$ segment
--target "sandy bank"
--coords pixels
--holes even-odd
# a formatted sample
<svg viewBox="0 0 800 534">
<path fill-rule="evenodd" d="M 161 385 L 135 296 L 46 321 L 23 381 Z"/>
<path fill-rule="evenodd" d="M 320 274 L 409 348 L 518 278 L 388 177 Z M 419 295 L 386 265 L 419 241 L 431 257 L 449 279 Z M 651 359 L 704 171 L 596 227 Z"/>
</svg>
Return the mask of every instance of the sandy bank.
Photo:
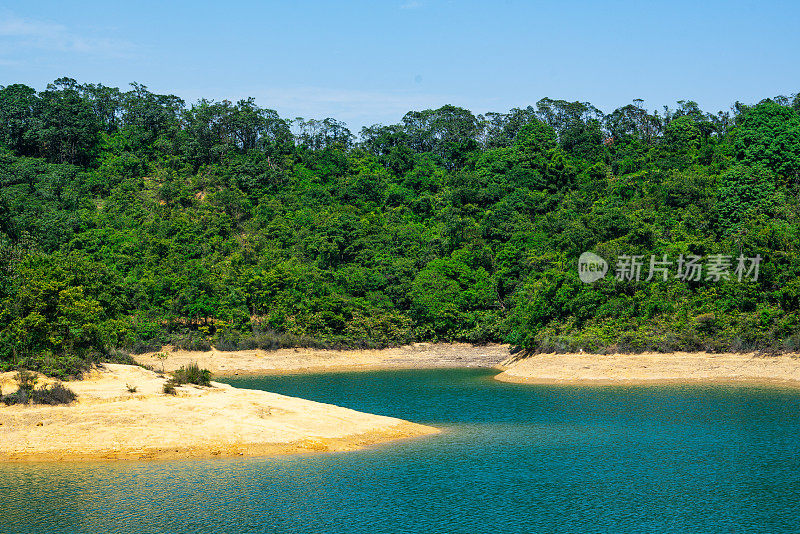
<svg viewBox="0 0 800 534">
<path fill-rule="evenodd" d="M 593 354 L 538 354 L 506 365 L 504 371 L 494 378 L 507 382 L 541 384 L 647 384 L 677 382 L 720 383 L 750 382 L 800 387 L 800 355 L 762 356 L 755 354 L 659 353 L 601 355 Z"/>
<path fill-rule="evenodd" d="M 189 363 L 195 362 L 219 376 L 234 375 L 256 375 L 313 372 L 327 372 L 361 370 L 439 368 L 466 367 L 493 367 L 509 357 L 509 346 L 496 344 L 479 346 L 463 343 L 443 344 L 418 343 L 401 347 L 373 350 L 280 349 L 275 351 L 251 350 L 226 352 L 215 350 L 203 352 L 165 349 L 170 354 L 165 360 L 158 359 L 151 353 L 135 356 L 137 362 L 170 372 Z"/>
<path fill-rule="evenodd" d="M 106 364 L 104 370 L 91 372 L 84 380 L 68 382 L 67 386 L 78 394 L 78 400 L 68 406 L 0 406 L 0 461 L 110 459 L 132 459 L 230 455 L 261 455 L 304 452 L 353 450 L 384 441 L 436 433 L 437 429 L 389 417 L 367 414 L 344 408 L 262 391 L 239 389 L 215 381 L 210 389 L 191 385 L 178 387 L 176 397 L 160 392 L 165 379 L 150 371 L 134 366 Z M 4 393 L 9 393 L 11 372 L 0 376 Z M 127 385 L 136 386 L 136 393 L 127 393 Z"/>
</svg>

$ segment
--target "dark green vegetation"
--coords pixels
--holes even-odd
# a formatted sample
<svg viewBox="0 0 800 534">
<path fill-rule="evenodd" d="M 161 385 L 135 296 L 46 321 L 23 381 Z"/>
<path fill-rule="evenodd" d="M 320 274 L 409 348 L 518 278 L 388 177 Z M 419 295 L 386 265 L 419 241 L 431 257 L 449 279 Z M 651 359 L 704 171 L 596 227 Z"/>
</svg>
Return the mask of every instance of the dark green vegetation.
<svg viewBox="0 0 800 534">
<path fill-rule="evenodd" d="M 38 378 L 36 374 L 25 369 L 21 369 L 14 375 L 19 389 L 14 394 L 3 395 L 0 391 L 0 401 L 7 405 L 18 404 L 46 404 L 51 405 L 68 404 L 77 398 L 77 395 L 71 390 L 59 382 L 54 383 L 50 385 L 45 385 L 35 388 Z"/>
<path fill-rule="evenodd" d="M 61 78 L 41 93 L 20 84 L 0 89 L 0 369 L 24 366 L 57 375 L 76 372 L 114 350 L 157 350 L 165 343 L 192 349 L 276 348 L 290 346 L 377 347 L 417 340 L 507 341 L 528 350 L 733 350 L 797 348 L 800 302 L 798 201 L 800 170 L 800 98 L 776 97 L 752 106 L 737 103 L 730 113 L 707 114 L 691 101 L 651 114 L 637 102 L 605 115 L 587 103 L 543 99 L 534 107 L 478 116 L 454 106 L 408 113 L 398 125 L 365 127 L 357 139 L 335 119 L 288 121 L 246 99 L 237 103 L 201 101 L 190 107 L 175 96 L 153 94 L 137 83 L 128 91 Z M 760 254 L 764 259 L 758 281 L 618 281 L 612 275 L 589 286 L 578 281 L 576 260 L 585 249 L 605 255 Z"/>
<path fill-rule="evenodd" d="M 197 363 L 192 363 L 185 367 L 183 365 L 173 373 L 173 381 L 177 384 L 194 384 L 204 386 L 210 386 L 211 374 L 209 370 L 200 368 Z"/>
<path fill-rule="evenodd" d="M 192 363 L 187 366 L 182 366 L 174 372 L 172 377 L 168 381 L 164 383 L 162 390 L 165 394 L 176 395 L 176 387 L 184 384 L 192 384 L 209 387 L 211 386 L 211 372 L 206 369 L 201 369 L 197 363 Z"/>
</svg>

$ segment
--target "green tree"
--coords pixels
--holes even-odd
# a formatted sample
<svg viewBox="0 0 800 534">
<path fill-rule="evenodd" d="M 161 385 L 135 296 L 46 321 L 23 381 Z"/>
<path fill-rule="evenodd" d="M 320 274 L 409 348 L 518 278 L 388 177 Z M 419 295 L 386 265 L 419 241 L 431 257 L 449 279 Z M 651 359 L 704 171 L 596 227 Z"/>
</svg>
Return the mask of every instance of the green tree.
<svg viewBox="0 0 800 534">
<path fill-rule="evenodd" d="M 775 172 L 787 177 L 797 178 L 800 174 L 800 116 L 796 111 L 772 102 L 763 102 L 747 110 L 738 117 L 733 139 L 736 155 L 740 160 L 748 164 L 760 163 Z"/>
</svg>

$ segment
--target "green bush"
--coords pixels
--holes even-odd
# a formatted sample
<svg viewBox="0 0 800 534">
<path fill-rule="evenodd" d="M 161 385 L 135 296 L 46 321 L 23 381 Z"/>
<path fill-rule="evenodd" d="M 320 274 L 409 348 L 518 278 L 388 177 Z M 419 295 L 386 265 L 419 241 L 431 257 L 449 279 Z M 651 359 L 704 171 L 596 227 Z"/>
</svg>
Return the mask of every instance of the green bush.
<svg viewBox="0 0 800 534">
<path fill-rule="evenodd" d="M 130 353 L 122 349 L 113 348 L 107 352 L 105 360 L 112 363 L 115 363 L 131 365 L 137 365 Z"/>
<path fill-rule="evenodd" d="M 178 385 L 185 384 L 194 384 L 204 386 L 211 386 L 211 372 L 206 369 L 201 369 L 197 363 L 192 363 L 185 367 L 182 366 L 174 372 L 172 380 Z"/>
<path fill-rule="evenodd" d="M 77 396 L 74 392 L 59 382 L 48 386 L 37 388 L 31 397 L 31 402 L 38 404 L 56 405 L 61 404 L 68 404 L 75 400 Z"/>
<path fill-rule="evenodd" d="M 38 380 L 36 373 L 21 368 L 17 372 L 14 377 L 18 385 L 19 391 L 23 392 L 26 396 L 30 397 L 35 387 Z"/>
<path fill-rule="evenodd" d="M 177 336 L 171 341 L 175 349 L 193 351 L 209 351 L 212 347 L 209 341 L 204 336 L 197 334 L 187 334 L 185 335 Z"/>
<path fill-rule="evenodd" d="M 18 404 L 27 404 L 31 403 L 35 404 L 54 405 L 69 404 L 77 398 L 76 394 L 62 383 L 57 382 L 48 386 L 34 387 L 37 381 L 37 377 L 35 373 L 22 369 L 20 369 L 15 377 L 18 385 L 18 389 L 15 393 L 4 396 L 0 393 L 0 400 L 7 405 Z"/>
</svg>

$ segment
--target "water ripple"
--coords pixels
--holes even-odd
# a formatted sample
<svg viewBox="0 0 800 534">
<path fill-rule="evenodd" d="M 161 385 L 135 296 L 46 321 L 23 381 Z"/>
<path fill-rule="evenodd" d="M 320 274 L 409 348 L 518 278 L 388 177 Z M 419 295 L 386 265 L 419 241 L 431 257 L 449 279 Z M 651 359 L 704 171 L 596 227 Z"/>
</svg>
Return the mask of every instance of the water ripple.
<svg viewBox="0 0 800 534">
<path fill-rule="evenodd" d="M 292 394 L 300 392 L 308 398 L 447 427 L 442 435 L 355 452 L 330 455 L 145 462 L 7 464 L 0 466 L 0 533 L 287 533 L 384 533 L 675 532 L 795 532 L 800 491 L 800 393 L 747 387 L 580 388 L 515 386 L 489 382 L 485 371 L 439 371 L 275 378 L 240 380 L 238 384 Z"/>
</svg>

